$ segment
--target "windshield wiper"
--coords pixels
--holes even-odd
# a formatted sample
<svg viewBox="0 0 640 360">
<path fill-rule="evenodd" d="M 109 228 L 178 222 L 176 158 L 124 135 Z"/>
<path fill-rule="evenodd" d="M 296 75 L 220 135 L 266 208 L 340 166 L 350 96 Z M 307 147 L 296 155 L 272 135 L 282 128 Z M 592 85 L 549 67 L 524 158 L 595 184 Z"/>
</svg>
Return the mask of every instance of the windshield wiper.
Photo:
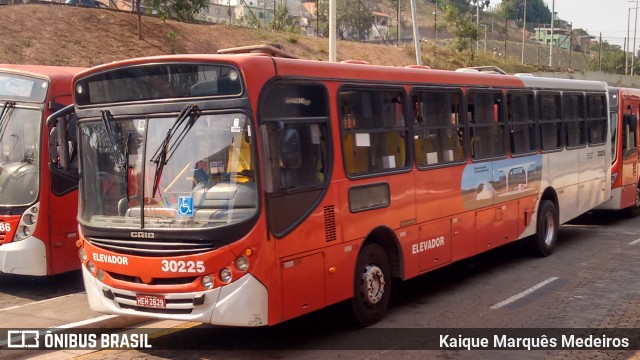
<svg viewBox="0 0 640 360">
<path fill-rule="evenodd" d="M 197 113 L 198 107 L 194 104 L 189 104 L 183 109 L 175 120 L 173 124 L 169 129 L 164 139 L 158 148 L 154 153 L 150 161 L 156 165 L 153 184 L 152 198 L 155 198 L 156 192 L 158 191 L 163 168 L 171 158 L 194 124 L 198 117 Z"/>
<path fill-rule="evenodd" d="M 6 101 L 3 106 L 2 110 L 0 113 L 0 141 L 2 141 L 5 132 L 8 126 L 7 126 L 9 121 L 8 121 L 10 117 L 7 115 L 9 114 L 11 109 L 15 106 L 15 102 L 7 101 Z"/>
<path fill-rule="evenodd" d="M 101 110 L 100 112 L 102 121 L 104 126 L 107 133 L 107 136 L 111 144 L 112 150 L 116 157 L 117 163 L 121 166 L 125 165 L 127 159 L 125 159 L 125 155 L 120 148 L 117 141 L 115 137 L 114 131 L 111 125 L 113 118 L 109 110 Z"/>
</svg>

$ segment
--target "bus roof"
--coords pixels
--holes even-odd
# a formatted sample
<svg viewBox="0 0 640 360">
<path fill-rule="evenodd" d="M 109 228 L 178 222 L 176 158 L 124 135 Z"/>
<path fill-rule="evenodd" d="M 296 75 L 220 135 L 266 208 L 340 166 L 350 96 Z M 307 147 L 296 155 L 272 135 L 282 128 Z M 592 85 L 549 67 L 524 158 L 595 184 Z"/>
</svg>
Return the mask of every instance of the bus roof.
<svg viewBox="0 0 640 360">
<path fill-rule="evenodd" d="M 59 77 L 71 77 L 81 71 L 87 69 L 82 67 L 65 67 L 57 66 L 35 65 L 9 64 L 0 64 L 0 72 L 11 73 L 39 77 L 45 77 L 52 79 Z"/>
<path fill-rule="evenodd" d="M 197 54 L 163 55 L 128 59 L 97 66 L 77 74 L 76 79 L 87 75 L 124 67 L 146 64 L 154 64 L 170 62 L 220 62 L 237 65 L 246 73 L 252 68 L 252 64 L 262 64 L 259 68 L 263 69 L 266 62 L 273 63 L 274 71 L 280 76 L 307 78 L 350 80 L 355 81 L 381 81 L 443 86 L 444 85 L 513 88 L 547 89 L 593 91 L 604 91 L 607 87 L 605 82 L 596 81 L 550 78 L 496 74 L 490 74 L 479 72 L 459 72 L 448 70 L 386 66 L 354 63 L 344 63 L 276 57 L 263 53 L 245 53 L 241 54 Z"/>
<path fill-rule="evenodd" d="M 198 54 L 164 55 L 129 59 L 110 63 L 97 66 L 77 74 L 76 79 L 92 74 L 119 68 L 147 64 L 156 64 L 166 62 L 221 62 L 239 65 L 244 73 L 251 69 L 251 64 L 268 62 L 274 64 L 277 75 L 308 78 L 334 79 L 360 81 L 383 81 L 409 83 L 431 83 L 441 85 L 445 84 L 470 86 L 523 87 L 523 83 L 519 77 L 505 75 L 458 73 L 453 71 L 441 70 L 348 63 L 338 63 L 323 61 L 274 57 L 261 53 L 254 53 L 250 54 Z"/>
</svg>

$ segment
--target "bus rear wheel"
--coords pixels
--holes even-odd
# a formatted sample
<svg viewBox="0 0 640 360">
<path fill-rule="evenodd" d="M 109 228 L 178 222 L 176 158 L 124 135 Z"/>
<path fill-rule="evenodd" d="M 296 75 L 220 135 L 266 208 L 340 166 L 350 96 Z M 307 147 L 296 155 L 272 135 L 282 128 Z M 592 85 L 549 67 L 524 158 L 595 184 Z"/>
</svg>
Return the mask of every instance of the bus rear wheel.
<svg viewBox="0 0 640 360">
<path fill-rule="evenodd" d="M 628 216 L 634 218 L 640 216 L 640 184 L 639 184 L 636 190 L 635 204 L 627 209 L 627 212 Z"/>
<path fill-rule="evenodd" d="M 528 250 L 533 255 L 541 257 L 545 257 L 551 255 L 555 247 L 557 240 L 557 234 L 559 219 L 558 212 L 554 203 L 548 200 L 543 200 L 540 205 L 536 227 L 536 234 L 527 239 Z"/>
<path fill-rule="evenodd" d="M 352 313 L 354 320 L 358 325 L 367 326 L 374 324 L 383 318 L 386 312 L 390 297 L 391 283 L 391 275 L 388 257 L 382 247 L 376 244 L 368 244 L 363 248 L 358 256 L 356 264 L 354 280 L 354 295 L 351 302 L 352 308 Z"/>
</svg>

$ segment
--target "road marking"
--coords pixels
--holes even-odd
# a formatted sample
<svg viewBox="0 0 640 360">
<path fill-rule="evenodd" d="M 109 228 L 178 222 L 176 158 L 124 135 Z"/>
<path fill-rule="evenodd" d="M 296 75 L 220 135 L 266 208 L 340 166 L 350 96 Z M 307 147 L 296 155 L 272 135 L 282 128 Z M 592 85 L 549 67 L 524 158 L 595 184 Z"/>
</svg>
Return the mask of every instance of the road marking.
<svg viewBox="0 0 640 360">
<path fill-rule="evenodd" d="M 552 277 L 546 280 L 545 280 L 534 286 L 524 291 L 505 300 L 490 307 L 490 309 L 497 309 L 515 301 L 525 296 L 546 285 L 558 279 L 558 277 Z"/>
<path fill-rule="evenodd" d="M 634 245 L 640 243 L 640 239 L 636 239 L 638 240 L 635 240 L 629 243 L 629 245 Z"/>
<path fill-rule="evenodd" d="M 68 297 L 74 296 L 79 294 L 83 294 L 86 292 L 80 292 L 82 293 L 69 294 L 58 297 L 51 298 L 39 301 L 29 303 L 21 305 L 17 305 L 5 308 L 0 309 L 0 312 L 5 311 L 11 310 L 27 306 L 49 302 L 55 300 L 62 299 Z"/>
<path fill-rule="evenodd" d="M 108 320 L 114 318 L 118 317 L 118 315 L 104 315 L 97 317 L 70 323 L 52 327 L 54 329 L 60 329 L 79 328 L 87 325 L 91 325 L 100 322 Z"/>
</svg>

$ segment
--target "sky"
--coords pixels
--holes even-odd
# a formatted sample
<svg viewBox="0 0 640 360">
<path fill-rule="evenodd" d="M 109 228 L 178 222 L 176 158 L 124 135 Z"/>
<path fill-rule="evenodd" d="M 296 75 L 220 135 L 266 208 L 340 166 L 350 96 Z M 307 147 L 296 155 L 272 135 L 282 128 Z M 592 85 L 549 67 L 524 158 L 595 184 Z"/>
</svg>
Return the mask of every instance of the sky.
<svg viewBox="0 0 640 360">
<path fill-rule="evenodd" d="M 587 31 L 591 35 L 597 37 L 602 33 L 603 40 L 611 44 L 624 45 L 624 40 L 627 35 L 627 30 L 629 25 L 629 37 L 631 41 L 630 43 L 633 47 L 634 35 L 635 8 L 640 1 L 616 0 L 543 0 L 551 11 L 553 1 L 555 4 L 555 10 L 557 17 L 572 24 L 573 28 L 580 28 Z M 636 49 L 640 47 L 640 10 L 638 16 L 638 25 L 636 35 Z M 492 0 L 491 6 L 500 2 L 500 0 Z M 630 15 L 630 20 L 628 23 L 629 8 L 632 8 Z"/>
</svg>

